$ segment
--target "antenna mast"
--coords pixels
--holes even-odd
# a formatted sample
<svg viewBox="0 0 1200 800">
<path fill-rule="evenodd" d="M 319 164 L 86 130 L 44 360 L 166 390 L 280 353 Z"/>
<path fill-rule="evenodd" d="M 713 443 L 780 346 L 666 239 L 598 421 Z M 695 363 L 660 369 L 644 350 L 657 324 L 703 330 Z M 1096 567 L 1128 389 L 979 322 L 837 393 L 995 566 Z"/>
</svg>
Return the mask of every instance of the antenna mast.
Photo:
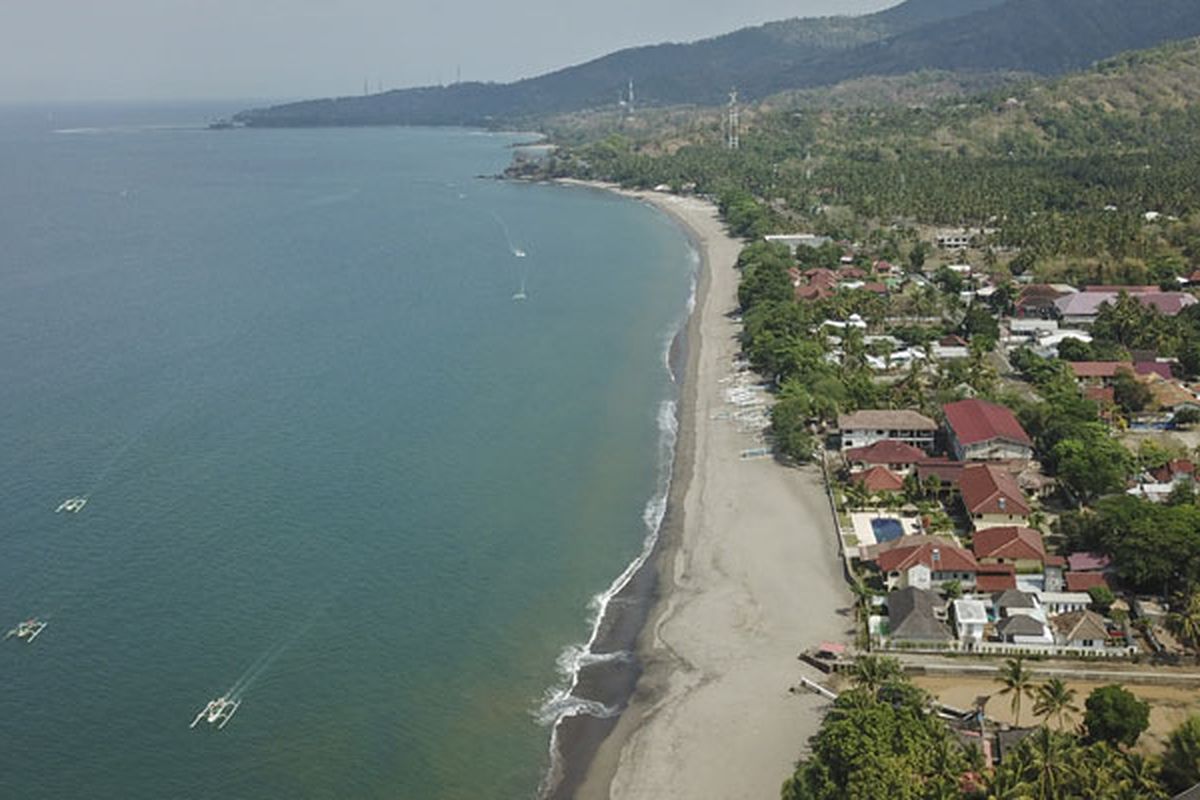
<svg viewBox="0 0 1200 800">
<path fill-rule="evenodd" d="M 635 105 L 634 84 L 633 80 L 630 78 L 628 85 L 628 103 L 627 110 L 630 117 L 634 116 Z"/>
<path fill-rule="evenodd" d="M 731 150 L 738 150 L 740 145 L 739 130 L 739 111 L 737 103 L 737 92 L 736 89 L 730 92 L 729 97 L 726 147 Z"/>
</svg>

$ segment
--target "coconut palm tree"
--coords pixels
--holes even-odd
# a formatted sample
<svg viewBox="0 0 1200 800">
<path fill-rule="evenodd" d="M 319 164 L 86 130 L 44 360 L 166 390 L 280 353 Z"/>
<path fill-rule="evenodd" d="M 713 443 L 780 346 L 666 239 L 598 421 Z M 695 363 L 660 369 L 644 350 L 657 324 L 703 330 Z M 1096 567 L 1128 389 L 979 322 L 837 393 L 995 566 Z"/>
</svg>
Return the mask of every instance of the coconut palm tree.
<svg viewBox="0 0 1200 800">
<path fill-rule="evenodd" d="M 1040 716 L 1048 720 L 1052 716 L 1056 718 L 1058 731 L 1063 729 L 1066 713 L 1076 713 L 1080 710 L 1073 702 L 1077 692 L 1069 687 L 1060 679 L 1055 677 L 1038 687 L 1034 708 L 1035 715 Z"/>
<path fill-rule="evenodd" d="M 1030 766 L 1037 776 L 1034 782 L 1034 796 L 1040 800 L 1055 800 L 1063 795 L 1062 786 L 1069 778 L 1071 767 L 1069 760 L 1072 741 L 1064 735 L 1052 732 L 1047 727 L 1043 726 L 1031 736 L 1032 742 L 1030 749 Z"/>
<path fill-rule="evenodd" d="M 1193 591 L 1186 599 L 1179 611 L 1173 613 L 1168 616 L 1168 626 L 1174 635 L 1191 645 L 1200 657 L 1200 591 Z"/>
<path fill-rule="evenodd" d="M 1013 659 L 1008 659 L 1002 667 L 996 681 L 1002 684 L 1001 694 L 1011 694 L 1010 702 L 1016 725 L 1020 727 L 1020 716 L 1022 700 L 1025 697 L 1033 698 L 1035 689 L 1031 672 L 1024 667 L 1023 659 L 1019 658 Z"/>
<path fill-rule="evenodd" d="M 866 690 L 873 698 L 884 685 L 900 679 L 903 673 L 899 661 L 895 658 L 866 655 L 858 658 L 851 673 L 851 679 L 855 686 Z"/>
</svg>

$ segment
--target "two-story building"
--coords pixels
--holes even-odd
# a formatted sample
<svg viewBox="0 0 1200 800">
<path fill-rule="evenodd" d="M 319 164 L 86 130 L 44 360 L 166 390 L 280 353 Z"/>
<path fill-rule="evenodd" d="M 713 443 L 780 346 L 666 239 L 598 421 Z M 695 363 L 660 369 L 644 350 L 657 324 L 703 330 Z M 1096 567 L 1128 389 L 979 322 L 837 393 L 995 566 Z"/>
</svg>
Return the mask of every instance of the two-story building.
<svg viewBox="0 0 1200 800">
<path fill-rule="evenodd" d="M 977 534 L 989 528 L 1006 527 L 1027 527 L 1031 508 L 1016 480 L 1005 468 L 990 464 L 971 464 L 963 470 L 959 479 L 959 488 L 963 504 Z"/>
<path fill-rule="evenodd" d="M 838 422 L 842 450 L 865 447 L 884 441 L 904 442 L 927 452 L 933 447 L 937 426 L 935 421 L 915 411 L 904 409 L 900 410 L 863 410 L 849 414 L 839 415 Z"/>
<path fill-rule="evenodd" d="M 978 399 L 970 399 L 948 404 L 943 407 L 949 444 L 956 458 L 963 461 L 1009 460 L 1030 460 L 1033 455 L 1033 443 L 1012 412 L 1006 407 Z"/>
</svg>

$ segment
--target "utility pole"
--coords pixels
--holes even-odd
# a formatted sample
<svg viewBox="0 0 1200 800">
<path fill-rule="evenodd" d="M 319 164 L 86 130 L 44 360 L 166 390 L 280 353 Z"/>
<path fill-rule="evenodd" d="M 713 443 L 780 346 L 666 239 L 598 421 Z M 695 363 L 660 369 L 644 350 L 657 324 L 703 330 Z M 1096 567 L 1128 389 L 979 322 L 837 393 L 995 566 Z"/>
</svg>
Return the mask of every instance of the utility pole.
<svg viewBox="0 0 1200 800">
<path fill-rule="evenodd" d="M 630 117 L 634 116 L 635 108 L 634 81 L 630 78 L 628 85 L 628 99 L 627 112 Z"/>
</svg>

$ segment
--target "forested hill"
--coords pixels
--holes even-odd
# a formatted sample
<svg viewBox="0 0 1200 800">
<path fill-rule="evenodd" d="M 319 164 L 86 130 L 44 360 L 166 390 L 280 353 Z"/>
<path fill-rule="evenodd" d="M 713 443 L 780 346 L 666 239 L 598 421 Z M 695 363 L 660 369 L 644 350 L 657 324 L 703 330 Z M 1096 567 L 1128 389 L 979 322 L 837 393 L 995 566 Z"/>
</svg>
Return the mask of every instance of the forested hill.
<svg viewBox="0 0 1200 800">
<path fill-rule="evenodd" d="M 864 75 L 905 73 L 921 69 L 978 70 L 1016 69 L 1054 75 L 1114 54 L 1200 33 L 1200 3 L 1195 0 L 909 0 L 895 7 L 872 15 L 790 20 L 742 30 L 691 44 L 666 44 L 623 50 L 587 63 L 510 84 L 472 83 L 391 91 L 375 95 L 309 101 L 244 112 L 235 119 L 251 126 L 410 124 L 498 124 L 544 114 L 614 106 L 627 81 L 633 79 L 640 105 L 719 104 L 733 85 L 749 100 L 788 89 L 827 85 Z"/>
</svg>

